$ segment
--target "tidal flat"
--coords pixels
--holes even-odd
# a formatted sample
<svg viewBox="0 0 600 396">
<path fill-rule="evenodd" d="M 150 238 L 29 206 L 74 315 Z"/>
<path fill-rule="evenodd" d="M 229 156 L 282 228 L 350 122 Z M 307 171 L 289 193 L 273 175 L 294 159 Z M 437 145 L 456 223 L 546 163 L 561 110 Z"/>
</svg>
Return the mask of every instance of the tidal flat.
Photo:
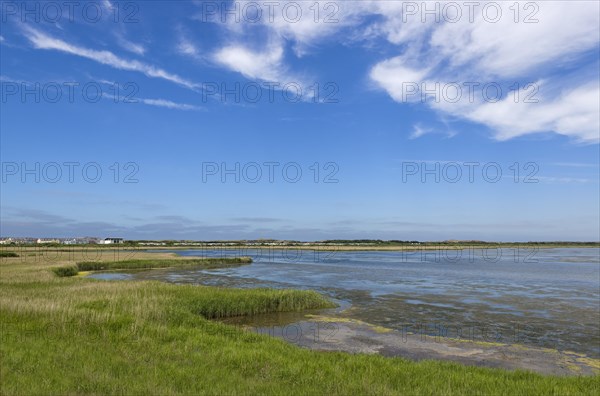
<svg viewBox="0 0 600 396">
<path fill-rule="evenodd" d="M 378 351 L 358 350 L 354 353 L 314 350 L 300 347 L 280 338 L 245 329 L 227 320 L 258 320 L 270 315 L 307 315 L 309 321 L 321 323 L 326 337 L 331 330 L 332 316 L 348 316 L 339 322 L 365 328 L 364 343 L 370 342 L 370 331 L 385 336 L 389 327 L 354 318 L 361 314 L 356 301 L 319 290 L 308 283 L 303 287 L 290 286 L 299 275 L 307 279 L 318 279 L 317 275 L 298 265 L 299 274 L 290 274 L 288 283 L 275 286 L 272 280 L 255 276 L 239 276 L 242 270 L 266 269 L 258 262 L 221 268 L 196 266 L 175 269 L 184 258 L 176 258 L 172 254 L 138 252 L 134 260 L 173 259 L 173 268 L 115 271 L 120 265 L 112 264 L 108 274 L 122 274 L 122 281 L 94 279 L 96 272 L 83 276 L 58 276 L 54 270 L 59 267 L 72 267 L 90 260 L 83 255 L 53 260 L 38 253 L 0 259 L 0 308 L 2 329 L 0 383 L 3 394 L 194 394 L 202 393 L 277 394 L 285 393 L 334 394 L 596 394 L 600 389 L 600 377 L 596 375 L 542 375 L 529 370 L 511 370 L 473 366 L 449 361 L 433 360 Z M 360 284 L 362 273 L 357 271 L 352 284 Z M 354 292 L 365 296 L 373 294 L 364 289 Z M 234 279 L 225 287 L 218 279 Z M 208 287 L 198 280 L 212 279 Z M 193 280 L 188 274 L 203 274 Z"/>
<path fill-rule="evenodd" d="M 483 251 L 470 252 L 461 257 L 454 252 L 450 257 L 434 250 L 424 254 L 399 252 L 340 252 L 335 255 L 320 256 L 304 251 L 292 256 L 288 250 L 270 251 L 268 256 L 261 250 L 245 250 L 253 259 L 253 265 L 211 269 L 170 269 L 114 274 L 95 274 L 97 278 L 156 280 L 179 284 L 209 285 L 242 288 L 295 288 L 316 290 L 332 298 L 346 308 L 327 315 L 327 322 L 332 333 L 328 342 L 309 342 L 323 322 L 297 313 L 283 320 L 280 314 L 270 318 L 242 318 L 236 322 L 245 328 L 273 335 L 312 349 L 375 353 L 419 359 L 439 359 L 492 367 L 523 368 L 547 374 L 592 374 L 600 368 L 599 304 L 597 291 L 599 287 L 599 250 L 583 248 L 543 249 L 534 259 L 529 254 L 518 257 L 509 249 L 502 250 L 493 258 Z M 182 257 L 226 257 L 229 251 L 215 250 L 176 251 Z M 384 329 L 384 332 L 371 332 L 372 328 Z"/>
</svg>

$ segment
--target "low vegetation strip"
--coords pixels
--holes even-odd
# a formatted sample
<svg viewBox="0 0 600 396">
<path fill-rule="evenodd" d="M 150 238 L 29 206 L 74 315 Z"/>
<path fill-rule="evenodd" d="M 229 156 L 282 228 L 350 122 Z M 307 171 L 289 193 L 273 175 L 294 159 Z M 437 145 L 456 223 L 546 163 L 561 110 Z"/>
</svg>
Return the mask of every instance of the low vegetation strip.
<svg viewBox="0 0 600 396">
<path fill-rule="evenodd" d="M 139 259 L 135 260 L 107 261 L 94 261 L 78 262 L 76 267 L 81 271 L 116 270 L 143 269 L 163 268 L 176 267 L 195 266 L 205 268 L 215 268 L 248 264 L 252 263 L 252 259 L 248 257 L 230 257 L 228 258 L 210 258 L 188 259 Z"/>
<path fill-rule="evenodd" d="M 92 261 L 78 262 L 75 266 L 71 265 L 52 269 L 55 274 L 60 277 L 67 277 L 77 275 L 79 271 L 128 270 L 151 269 L 177 267 L 198 267 L 206 269 L 236 266 L 252 263 L 252 259 L 248 257 L 231 257 L 229 258 L 211 258 L 189 259 L 144 259 L 132 260 L 110 261 Z"/>
</svg>

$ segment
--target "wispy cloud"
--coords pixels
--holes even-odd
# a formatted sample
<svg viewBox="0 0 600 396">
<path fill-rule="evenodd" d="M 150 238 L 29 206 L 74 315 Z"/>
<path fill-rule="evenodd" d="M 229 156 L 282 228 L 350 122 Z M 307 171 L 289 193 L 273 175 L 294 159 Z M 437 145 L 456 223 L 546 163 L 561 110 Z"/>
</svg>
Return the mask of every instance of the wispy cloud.
<svg viewBox="0 0 600 396">
<path fill-rule="evenodd" d="M 202 60 L 203 58 L 201 55 L 200 51 L 197 47 L 192 41 L 185 37 L 181 37 L 178 42 L 176 49 L 179 54 L 189 57 L 196 60 Z"/>
<path fill-rule="evenodd" d="M 214 56 L 216 62 L 251 79 L 258 79 L 268 81 L 279 81 L 285 78 L 282 64 L 283 54 L 283 46 L 279 43 L 272 43 L 263 51 L 255 51 L 241 44 L 236 44 L 227 46 L 217 51 Z"/>
<path fill-rule="evenodd" d="M 58 51 L 85 58 L 117 69 L 138 72 L 142 73 L 148 77 L 162 79 L 193 90 L 200 89 L 199 85 L 191 81 L 152 65 L 137 61 L 124 59 L 116 55 L 109 51 L 89 49 L 71 44 L 59 39 L 50 36 L 30 27 L 24 29 L 26 37 L 33 45 L 36 49 L 53 50 Z"/>
<path fill-rule="evenodd" d="M 301 96 L 305 100 L 310 99 L 313 93 L 308 87 L 307 78 L 290 71 L 284 62 L 284 44 L 279 40 L 273 40 L 268 43 L 264 49 L 260 50 L 253 49 L 243 44 L 238 43 L 226 46 L 214 53 L 213 58 L 215 62 L 233 71 L 241 74 L 248 79 L 262 81 L 277 84 L 272 87 L 278 90 L 289 89 L 291 93 Z"/>
<path fill-rule="evenodd" d="M 432 132 L 432 129 L 428 128 L 423 128 L 422 126 L 418 125 L 414 125 L 413 127 L 413 131 L 410 136 L 410 139 L 416 139 Z"/>
<path fill-rule="evenodd" d="M 128 51 L 138 55 L 144 55 L 146 51 L 146 49 L 143 45 L 132 42 L 128 40 L 124 37 L 122 35 L 118 35 L 117 38 L 117 43 L 123 48 Z"/>
<path fill-rule="evenodd" d="M 153 98 L 154 99 L 146 98 L 131 99 L 131 103 L 141 103 L 147 105 L 172 109 L 190 111 L 203 111 L 206 109 L 200 106 L 176 102 L 167 99 Z M 24 84 L 27 86 L 34 86 L 36 83 L 24 80 L 16 80 L 4 75 L 0 75 L 0 82 L 10 82 Z M 102 98 L 114 101 L 116 104 L 123 99 L 112 94 L 108 90 L 101 93 Z M 117 82 L 101 79 L 95 79 L 100 83 L 110 86 L 112 88 L 119 86 Z M 125 88 L 120 87 L 118 88 L 125 91 Z"/>
<path fill-rule="evenodd" d="M 584 168 L 596 168 L 596 169 L 600 168 L 600 164 L 581 163 L 565 162 L 559 162 L 557 163 L 552 163 L 552 165 L 565 167 Z"/>
<path fill-rule="evenodd" d="M 563 177 L 540 176 L 535 176 L 533 179 L 539 180 L 540 182 L 550 184 L 582 184 L 591 183 L 593 180 L 583 178 Z"/>
<path fill-rule="evenodd" d="M 112 11 L 114 8 L 113 4 L 108 0 L 103 0 L 102 3 L 103 7 L 107 10 L 108 10 Z"/>
<path fill-rule="evenodd" d="M 141 102 L 148 105 L 173 109 L 191 111 L 200 111 L 205 109 L 202 107 L 188 104 L 172 102 L 173 101 L 162 99 L 140 99 Z"/>
</svg>

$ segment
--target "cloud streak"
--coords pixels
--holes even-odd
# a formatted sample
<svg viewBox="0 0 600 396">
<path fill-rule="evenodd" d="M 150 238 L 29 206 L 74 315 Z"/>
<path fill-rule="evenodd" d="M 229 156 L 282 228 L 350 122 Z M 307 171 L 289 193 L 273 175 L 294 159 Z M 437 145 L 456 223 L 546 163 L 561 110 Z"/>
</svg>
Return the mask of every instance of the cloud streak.
<svg viewBox="0 0 600 396">
<path fill-rule="evenodd" d="M 171 82 L 189 89 L 196 90 L 200 88 L 198 84 L 157 67 L 139 61 L 123 59 L 109 51 L 89 49 L 71 44 L 59 39 L 50 36 L 33 28 L 28 27 L 24 29 L 26 37 L 36 49 L 53 50 L 85 58 L 117 69 L 142 73 L 148 77 L 162 79 Z"/>
<path fill-rule="evenodd" d="M 141 102 L 147 105 L 179 110 L 190 111 L 201 111 L 205 109 L 203 107 L 187 104 L 173 102 L 169 100 L 161 99 L 140 99 Z"/>
</svg>

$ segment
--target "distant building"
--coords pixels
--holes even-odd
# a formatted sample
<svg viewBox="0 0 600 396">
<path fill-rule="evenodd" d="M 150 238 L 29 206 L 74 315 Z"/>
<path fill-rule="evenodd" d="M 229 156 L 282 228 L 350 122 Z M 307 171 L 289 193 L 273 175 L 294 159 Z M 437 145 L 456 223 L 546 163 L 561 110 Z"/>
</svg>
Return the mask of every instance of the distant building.
<svg viewBox="0 0 600 396">
<path fill-rule="evenodd" d="M 124 242 L 123 238 L 106 238 L 101 242 L 104 244 L 120 244 L 124 243 Z"/>
<path fill-rule="evenodd" d="M 44 239 L 38 238 L 37 240 L 37 244 L 45 244 L 56 243 L 60 243 L 60 240 L 56 239 Z"/>
</svg>

